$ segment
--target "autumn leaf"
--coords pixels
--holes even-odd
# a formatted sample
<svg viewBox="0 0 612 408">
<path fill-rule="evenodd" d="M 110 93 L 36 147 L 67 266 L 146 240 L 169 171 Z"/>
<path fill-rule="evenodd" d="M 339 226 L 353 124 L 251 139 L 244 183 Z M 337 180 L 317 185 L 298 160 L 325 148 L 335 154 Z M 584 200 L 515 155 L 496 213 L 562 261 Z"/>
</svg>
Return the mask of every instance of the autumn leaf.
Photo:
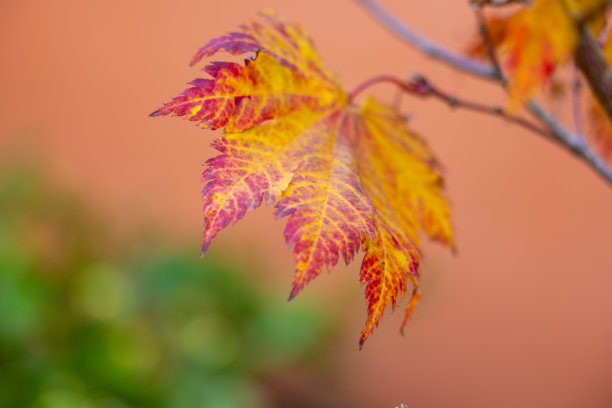
<svg viewBox="0 0 612 408">
<path fill-rule="evenodd" d="M 260 19 L 229 34 L 213 40 L 199 50 L 191 65 L 222 50 L 235 54 L 252 53 L 243 65 L 225 62 L 208 65 L 203 69 L 211 78 L 194 80 L 191 87 L 152 114 L 182 116 L 204 128 L 216 129 L 224 126 L 225 134 L 212 143 L 221 154 L 207 161 L 203 175 L 204 223 L 203 254 L 219 231 L 236 222 L 264 202 L 275 205 L 277 218 L 288 217 L 284 234 L 287 244 L 292 248 L 296 266 L 291 298 L 324 269 L 332 269 L 341 257 L 348 264 L 361 249 L 365 252 L 361 269 L 361 282 L 365 284 L 368 315 L 360 340 L 361 346 L 380 321 L 389 302 L 394 307 L 407 290 L 409 282 L 413 287 L 406 314 L 410 314 L 419 297 L 420 259 L 419 230 L 444 244 L 453 245 L 448 206 L 442 192 L 443 183 L 433 157 L 421 139 L 407 130 L 403 119 L 398 113 L 370 98 L 360 105 L 344 91 L 335 76 L 324 66 L 304 28 L 267 12 Z"/>
<path fill-rule="evenodd" d="M 503 46 L 507 49 L 508 56 L 506 62 L 508 68 L 511 73 L 511 78 L 509 91 L 511 99 L 516 102 L 523 102 L 535 89 L 548 81 L 557 67 L 570 59 L 578 43 L 578 32 L 564 5 L 563 1 L 555 0 L 537 0 L 528 8 L 519 11 L 512 19 L 508 27 L 506 40 Z"/>
<path fill-rule="evenodd" d="M 605 25 L 605 6 L 607 2 L 603 0 L 536 0 L 529 5 L 509 15 L 489 18 L 487 24 L 492 44 L 501 54 L 505 69 L 509 74 L 509 91 L 511 107 L 516 107 L 544 85 L 549 83 L 556 69 L 570 61 L 577 47 L 579 38 L 579 26 L 583 21 L 597 34 Z M 485 48 L 481 38 L 467 47 L 468 55 L 485 56 Z"/>
<path fill-rule="evenodd" d="M 591 29 L 596 30 L 601 29 L 603 25 L 607 7 L 609 2 L 606 0 L 564 0 L 564 2 L 568 12 L 574 21 L 581 21 L 586 22 L 591 25 Z"/>
<path fill-rule="evenodd" d="M 488 38 L 489 41 L 494 48 L 501 49 L 502 44 L 506 41 L 508 28 L 512 19 L 516 14 L 509 14 L 504 14 L 494 15 L 486 17 L 486 26 Z M 466 54 L 470 56 L 485 60 L 489 59 L 489 54 L 485 43 L 481 34 L 475 35 L 465 48 Z"/>
</svg>

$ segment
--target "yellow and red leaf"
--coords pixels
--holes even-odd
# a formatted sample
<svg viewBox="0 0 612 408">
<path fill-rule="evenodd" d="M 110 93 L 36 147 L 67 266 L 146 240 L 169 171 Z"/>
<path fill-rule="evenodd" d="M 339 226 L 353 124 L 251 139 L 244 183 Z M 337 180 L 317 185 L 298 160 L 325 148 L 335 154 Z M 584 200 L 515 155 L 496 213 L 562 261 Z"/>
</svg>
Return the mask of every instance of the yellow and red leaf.
<svg viewBox="0 0 612 408">
<path fill-rule="evenodd" d="M 550 82 L 552 75 L 558 68 L 570 61 L 578 45 L 580 24 L 586 23 L 595 34 L 605 26 L 606 0 L 536 0 L 526 6 L 509 15 L 488 18 L 487 26 L 492 44 L 501 54 L 504 67 L 509 75 L 509 89 L 511 106 L 514 107 L 523 102 L 537 89 Z M 486 48 L 481 38 L 469 46 L 467 52 L 472 55 L 485 56 Z"/>
<path fill-rule="evenodd" d="M 366 297 L 368 301 L 368 318 L 360 341 L 361 345 L 376 326 L 389 302 L 395 307 L 397 297 L 405 294 L 408 278 L 412 281 L 416 290 L 413 300 L 417 297 L 420 272 L 419 267 L 420 256 L 418 230 L 423 228 L 430 236 L 450 245 L 454 245 L 447 204 L 441 193 L 441 177 L 432 165 L 433 159 L 423 143 L 406 129 L 400 116 L 391 109 L 380 104 L 369 98 L 361 109 L 361 125 L 358 132 L 358 153 L 361 178 L 364 188 L 377 210 L 376 220 L 377 234 L 374 239 L 364 238 L 366 250 L 361 271 L 361 282 L 366 284 Z M 409 302 L 410 310 L 415 305 Z"/>
<path fill-rule="evenodd" d="M 203 253 L 217 233 L 265 202 L 276 206 L 276 218 L 288 216 L 284 240 L 292 247 L 296 265 L 295 278 L 290 297 L 294 296 L 325 268 L 332 269 L 341 257 L 348 264 L 362 248 L 365 252 L 361 270 L 361 281 L 365 284 L 368 316 L 360 341 L 361 345 L 379 322 L 387 305 L 396 306 L 397 299 L 405 294 L 409 280 L 414 287 L 406 314 L 410 314 L 419 296 L 419 230 L 423 231 L 432 238 L 452 246 L 453 240 L 448 207 L 442 193 L 442 180 L 431 154 L 421 139 L 409 132 L 399 113 L 370 99 L 361 105 L 355 104 L 324 65 L 303 28 L 266 12 L 262 21 L 241 27 L 240 31 L 213 40 L 198 51 L 191 64 L 222 50 L 233 54 L 256 53 L 244 66 L 232 63 L 214 63 L 203 69 L 213 78 L 195 80 L 190 88 L 152 114 L 183 116 L 207 128 L 225 128 L 225 134 L 212 144 L 221 154 L 207 161 L 203 177 L 203 192 L 205 220 Z"/>
<path fill-rule="evenodd" d="M 564 1 L 556 0 L 537 0 L 528 8 L 520 11 L 513 17 L 508 27 L 506 40 L 504 44 L 508 51 L 507 65 L 511 73 L 510 96 L 514 102 L 522 102 L 540 86 L 549 80 L 557 67 L 565 63 L 571 58 L 578 43 L 578 33 L 575 23 L 569 14 Z"/>
<path fill-rule="evenodd" d="M 287 244 L 293 247 L 296 264 L 296 274 L 290 298 L 294 297 L 306 283 L 319 274 L 324 266 L 330 269 L 337 263 L 340 253 L 347 264 L 360 249 L 362 233 L 372 238 L 375 233 L 374 217 L 375 209 L 369 198 L 364 191 L 359 178 L 356 159 L 353 153 L 355 117 L 352 107 L 346 106 L 327 115 L 304 133 L 302 145 L 303 160 L 291 183 L 278 202 L 276 214 L 277 218 L 291 214 L 284 233 Z"/>
</svg>

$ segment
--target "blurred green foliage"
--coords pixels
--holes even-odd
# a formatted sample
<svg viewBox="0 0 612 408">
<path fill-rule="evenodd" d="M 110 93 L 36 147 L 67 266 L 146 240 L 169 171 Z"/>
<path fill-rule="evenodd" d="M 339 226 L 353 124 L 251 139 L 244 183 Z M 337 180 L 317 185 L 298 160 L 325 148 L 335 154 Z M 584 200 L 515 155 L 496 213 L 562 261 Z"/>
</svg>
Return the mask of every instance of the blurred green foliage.
<svg viewBox="0 0 612 408">
<path fill-rule="evenodd" d="M 277 406 L 261 384 L 267 373 L 307 360 L 319 349 L 330 332 L 330 315 L 321 308 L 301 303 L 289 305 L 278 297 L 267 295 L 253 277 L 230 265 L 213 259 L 200 260 L 197 255 L 163 245 L 142 245 L 139 241 L 115 243 L 109 238 L 104 225 L 73 196 L 52 185 L 42 172 L 31 167 L 7 166 L 0 171 L 0 407 L 73 408 L 175 407 L 180 408 L 210 407 L 219 408 Z"/>
</svg>

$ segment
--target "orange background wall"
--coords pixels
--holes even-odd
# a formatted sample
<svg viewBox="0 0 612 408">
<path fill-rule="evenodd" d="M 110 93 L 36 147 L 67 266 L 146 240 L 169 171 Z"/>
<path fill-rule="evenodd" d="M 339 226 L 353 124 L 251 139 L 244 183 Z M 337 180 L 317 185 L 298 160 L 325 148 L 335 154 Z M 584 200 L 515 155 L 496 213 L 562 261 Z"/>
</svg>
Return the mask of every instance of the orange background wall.
<svg viewBox="0 0 612 408">
<path fill-rule="evenodd" d="M 334 346 L 336 363 L 346 371 L 338 385 L 349 390 L 368 407 L 392 407 L 404 401 L 410 407 L 532 407 L 599 407 L 612 405 L 612 244 L 612 190 L 572 156 L 540 138 L 496 119 L 451 110 L 438 102 L 405 98 L 403 107 L 413 115 L 412 127 L 426 138 L 444 165 L 458 243 L 457 257 L 435 244 L 425 243 L 424 297 L 403 338 L 398 333 L 402 312 L 386 315 L 381 326 L 358 353 L 357 341 L 366 315 L 357 275 L 358 263 L 315 280 L 298 298 L 330 299 L 351 312 L 342 324 L 343 336 Z M 256 11 L 267 7 L 301 22 L 310 32 L 322 56 L 349 88 L 371 75 L 386 73 L 404 77 L 417 70 L 443 88 L 482 102 L 502 103 L 503 95 L 494 85 L 464 76 L 421 56 L 383 29 L 353 1 L 224 0 L 138 1 L 29 0 L 0 2 L 0 149 L 16 144 L 33 147 L 56 168 L 63 181 L 79 188 L 92 202 L 110 216 L 120 232 L 152 218 L 172 235 L 191 244 L 197 257 L 202 222 L 199 178 L 203 161 L 214 153 L 209 146 L 216 134 L 175 119 L 150 119 L 147 115 L 184 88 L 198 73 L 184 68 L 198 46 L 248 20 Z M 282 239 L 283 221 L 274 222 L 270 207 L 253 213 L 218 237 L 210 249 L 257 264 L 263 279 L 278 287 L 279 297 L 288 294 L 294 265 Z M 452 47 L 461 48 L 475 33 L 474 19 L 466 2 L 435 0 L 425 2 L 389 0 L 385 3 L 411 24 Z M 375 92 L 390 101 L 392 89 L 382 84 Z"/>
</svg>

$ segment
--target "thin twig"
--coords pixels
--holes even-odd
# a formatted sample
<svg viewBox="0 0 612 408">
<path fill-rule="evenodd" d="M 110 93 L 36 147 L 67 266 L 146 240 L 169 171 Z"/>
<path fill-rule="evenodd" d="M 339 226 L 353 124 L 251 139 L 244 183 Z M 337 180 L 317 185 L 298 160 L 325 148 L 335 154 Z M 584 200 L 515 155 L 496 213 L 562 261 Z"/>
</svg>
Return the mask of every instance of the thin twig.
<svg viewBox="0 0 612 408">
<path fill-rule="evenodd" d="M 446 102 L 452 107 L 464 108 L 475 111 L 500 117 L 509 122 L 513 123 L 544 137 L 550 140 L 554 139 L 550 133 L 524 118 L 506 112 L 502 107 L 493 107 L 463 100 L 447 94 L 437 89 L 430 85 L 432 95 L 433 95 Z"/>
<path fill-rule="evenodd" d="M 504 88 L 507 86 L 507 79 L 504 74 L 488 30 L 487 28 L 485 19 L 481 7 L 475 7 L 475 13 L 477 20 L 479 28 L 480 33 L 484 43 L 486 50 L 495 72 L 496 77 L 500 82 Z"/>
<path fill-rule="evenodd" d="M 493 115 L 550 139 L 552 138 L 550 133 L 524 118 L 508 113 L 501 107 L 486 105 L 458 98 L 438 89 L 434 86 L 423 76 L 416 74 L 408 81 L 403 81 L 395 77 L 387 75 L 382 75 L 371 78 L 354 88 L 348 95 L 350 101 L 352 100 L 365 89 L 375 84 L 387 82 L 395 85 L 404 92 L 415 96 L 424 97 L 433 97 L 442 101 L 452 108 L 464 109 L 489 115 Z"/>
<path fill-rule="evenodd" d="M 526 0 L 470 0 L 470 2 L 472 6 L 481 7 L 486 5 L 489 6 L 499 7 L 500 6 L 504 6 L 515 3 L 525 3 L 528 1 Z"/>
<path fill-rule="evenodd" d="M 586 144 L 584 140 L 578 137 L 570 132 L 558 122 L 555 118 L 533 101 L 528 101 L 527 106 L 529 110 L 552 130 L 561 144 L 590 165 L 590 167 L 594 170 L 612 186 L 612 171 L 605 161 Z"/>
<path fill-rule="evenodd" d="M 441 60 L 464 72 L 474 75 L 495 80 L 497 79 L 495 71 L 491 65 L 472 59 L 466 58 L 461 54 L 450 50 L 439 44 L 432 39 L 418 32 L 407 25 L 390 11 L 375 0 L 357 0 L 358 2 L 383 24 L 383 25 L 405 41 L 417 48 L 432 58 Z"/>
<path fill-rule="evenodd" d="M 428 55 L 433 57 L 448 65 L 481 78 L 499 80 L 494 65 L 481 62 L 454 52 L 439 44 L 423 34 L 418 32 L 381 5 L 375 0 L 356 0 L 375 18 L 409 44 L 423 51 Z M 530 113 L 534 116 L 549 129 L 556 142 L 583 160 L 595 171 L 612 187 L 612 171 L 605 161 L 600 157 L 579 137 L 570 131 L 551 114 L 533 100 L 527 100 L 526 106 Z"/>
<path fill-rule="evenodd" d="M 583 138 L 581 116 L 579 109 L 579 104 L 577 99 L 579 96 L 580 78 L 578 73 L 576 73 L 575 82 L 572 91 L 572 102 L 575 130 L 575 134 L 572 134 L 564 127 L 549 113 L 534 101 L 527 101 L 527 107 L 531 113 L 552 130 L 552 139 L 560 145 L 571 151 L 578 156 L 589 163 L 592 168 L 609 182 L 612 181 L 611 177 L 612 172 L 605 162 L 594 152 L 590 149 Z M 499 80 L 503 87 L 506 87 L 507 81 L 500 66 L 496 51 L 492 44 L 481 9 L 477 9 L 476 14 L 481 34 L 491 61 L 493 65 L 499 72 Z"/>
<path fill-rule="evenodd" d="M 550 129 L 554 140 L 563 147 L 569 150 L 585 161 L 601 176 L 610 184 L 612 181 L 612 171 L 605 161 L 588 146 L 584 138 L 579 101 L 579 93 L 581 83 L 579 73 L 576 71 L 573 85 L 571 101 L 572 105 L 575 133 L 573 134 L 563 126 L 549 113 L 533 100 L 528 100 L 526 104 L 529 111 Z M 476 13 L 482 37 L 488 52 L 490 60 L 499 73 L 499 80 L 503 87 L 506 89 L 507 81 L 500 66 L 496 51 L 492 44 L 481 9 L 477 9 Z M 587 30 L 587 36 L 585 41 L 584 34 L 581 40 L 581 44 L 586 41 L 590 47 L 594 46 L 594 37 L 590 34 L 590 30 Z M 580 46 L 577 59 L 581 55 Z"/>
<path fill-rule="evenodd" d="M 547 112 L 538 104 L 534 101 L 527 101 L 527 107 L 531 113 L 552 130 L 552 140 L 564 147 L 569 149 L 577 155 L 584 157 L 581 152 L 586 146 L 582 138 L 580 131 L 576 131 L 576 136 L 573 135 L 557 122 L 552 115 Z M 480 32 L 490 60 L 492 64 L 498 73 L 498 80 L 505 89 L 507 85 L 507 80 L 502 69 L 495 49 L 491 40 L 481 8 L 476 8 L 475 12 L 479 27 Z M 580 127 L 579 115 L 575 120 L 576 128 Z"/>
</svg>

